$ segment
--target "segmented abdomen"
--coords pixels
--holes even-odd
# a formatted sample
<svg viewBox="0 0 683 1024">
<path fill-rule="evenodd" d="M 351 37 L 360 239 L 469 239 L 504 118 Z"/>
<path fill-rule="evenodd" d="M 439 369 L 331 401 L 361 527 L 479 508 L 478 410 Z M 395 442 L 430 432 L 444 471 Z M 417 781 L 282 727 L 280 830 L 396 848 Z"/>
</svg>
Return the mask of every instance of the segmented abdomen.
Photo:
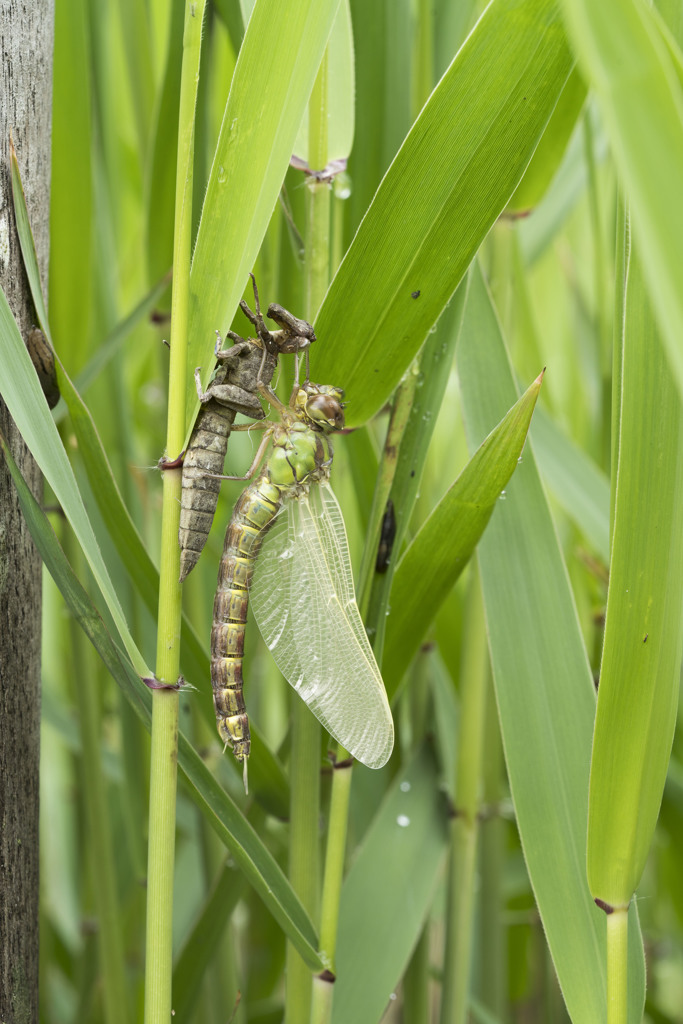
<svg viewBox="0 0 683 1024">
<path fill-rule="evenodd" d="M 248 590 L 262 542 L 279 509 L 282 500 L 280 489 L 268 481 L 267 474 L 263 474 L 242 493 L 235 506 L 226 534 L 219 570 L 211 636 L 211 675 L 215 710 L 219 734 L 224 742 L 230 745 L 237 760 L 243 762 L 250 754 L 250 732 L 243 695 L 242 661 L 248 604 Z"/>
<path fill-rule="evenodd" d="M 236 414 L 234 410 L 212 400 L 200 409 L 183 463 L 179 540 L 181 549 L 180 560 L 180 583 L 184 580 L 197 562 L 206 542 L 216 510 L 221 481 L 206 474 L 222 474 L 231 429 Z"/>
</svg>

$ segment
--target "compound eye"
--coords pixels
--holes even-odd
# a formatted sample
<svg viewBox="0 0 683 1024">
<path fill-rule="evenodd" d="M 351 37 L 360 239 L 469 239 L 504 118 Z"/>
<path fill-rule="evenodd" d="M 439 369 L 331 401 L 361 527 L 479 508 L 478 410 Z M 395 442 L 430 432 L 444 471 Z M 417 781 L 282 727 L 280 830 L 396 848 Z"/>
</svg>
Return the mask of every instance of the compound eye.
<svg viewBox="0 0 683 1024">
<path fill-rule="evenodd" d="M 319 394 L 310 397 L 307 403 L 307 411 L 309 416 L 315 421 L 319 423 L 327 422 L 330 427 L 334 429 L 342 429 L 344 425 L 344 414 L 343 409 L 339 401 L 335 396 Z"/>
</svg>

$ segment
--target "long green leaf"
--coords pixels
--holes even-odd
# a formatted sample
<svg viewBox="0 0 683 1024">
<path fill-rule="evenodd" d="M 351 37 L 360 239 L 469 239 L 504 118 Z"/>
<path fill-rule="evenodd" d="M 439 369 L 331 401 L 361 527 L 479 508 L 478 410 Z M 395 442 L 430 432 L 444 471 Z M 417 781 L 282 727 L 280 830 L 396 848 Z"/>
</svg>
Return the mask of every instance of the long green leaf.
<svg viewBox="0 0 683 1024">
<path fill-rule="evenodd" d="M 386 175 L 331 286 L 316 321 L 316 333 L 324 342 L 311 350 L 314 379 L 335 382 L 346 389 L 350 398 L 348 424 L 362 424 L 386 401 L 446 305 L 488 231 L 505 206 L 521 178 L 555 106 L 572 66 L 557 8 L 551 0 L 493 0 L 428 101 Z"/>
<path fill-rule="evenodd" d="M 594 687 L 565 567 L 532 452 L 528 449 L 478 547 L 493 671 L 507 766 L 526 863 L 557 974 L 573 1024 L 594 1024 L 605 1020 L 605 920 L 590 898 L 584 870 L 588 800 L 588 770 L 595 709 Z M 496 317 L 480 270 L 474 270 L 458 351 L 458 365 L 469 444 L 473 449 L 517 395 Z M 629 928 L 631 989 L 628 1020 L 634 1024 L 641 1019 L 644 991 L 643 949 L 634 906 Z"/>
<path fill-rule="evenodd" d="M 542 373 L 489 435 L 420 529 L 399 563 L 391 594 L 392 613 L 389 618 L 383 671 L 389 695 L 393 693 L 420 645 L 441 604 L 462 572 L 485 529 L 504 489 L 518 464 L 541 385 Z"/>
<path fill-rule="evenodd" d="M 316 951 L 317 939 L 310 919 L 275 860 L 241 812 L 218 783 L 181 731 L 179 739 L 179 765 L 191 786 L 195 801 L 244 874 L 311 968 L 319 971 L 324 965 Z M 45 515 L 23 480 L 2 438 L 0 444 L 17 489 L 23 513 L 40 554 L 71 611 L 97 651 L 127 699 L 149 730 L 151 721 L 151 693 L 141 680 L 130 661 L 117 648 L 89 597 L 73 572 Z"/>
<path fill-rule="evenodd" d="M 36 375 L 34 368 L 4 294 L 0 292 L 0 391 L 14 421 L 55 494 L 79 541 L 125 646 L 139 674 L 143 676 L 151 674 L 130 633 L 116 593 L 110 578 L 85 509 L 72 469 Z"/>
<path fill-rule="evenodd" d="M 667 352 L 679 388 L 683 393 L 683 292 L 680 286 L 679 268 L 683 265 L 683 205 L 680 201 L 680 183 L 683 178 L 683 90 L 666 41 L 662 38 L 658 19 L 642 0 L 561 0 L 569 30 L 586 78 L 595 90 L 619 174 L 630 204 L 632 218 L 642 252 L 643 270 Z"/>
<path fill-rule="evenodd" d="M 621 413 L 615 513 L 605 631 L 591 768 L 588 837 L 588 878 L 593 896 L 613 906 L 627 905 L 640 880 L 658 816 L 675 727 L 683 643 L 683 533 L 680 522 L 683 505 L 683 414 L 680 395 L 672 378 L 645 285 L 643 267 L 632 248 L 628 265 L 621 384 Z"/>
<path fill-rule="evenodd" d="M 346 878 L 342 890 L 332 1017 L 333 1024 L 375 1024 L 381 1017 L 403 972 L 426 919 L 447 846 L 448 828 L 447 805 L 439 790 L 437 769 L 430 751 L 424 748 L 393 783 Z M 396 928 L 397 911 L 402 925 Z"/>
<path fill-rule="evenodd" d="M 187 429 L 196 417 L 198 405 L 192 373 L 196 365 L 202 365 L 204 385 L 212 371 L 215 330 L 228 328 L 266 232 L 293 150 L 296 137 L 340 0 L 300 0 L 295 4 L 284 5 L 275 0 L 257 0 L 251 15 L 238 58 L 207 189 L 192 266 L 190 285 L 190 328 L 187 397 Z"/>
</svg>

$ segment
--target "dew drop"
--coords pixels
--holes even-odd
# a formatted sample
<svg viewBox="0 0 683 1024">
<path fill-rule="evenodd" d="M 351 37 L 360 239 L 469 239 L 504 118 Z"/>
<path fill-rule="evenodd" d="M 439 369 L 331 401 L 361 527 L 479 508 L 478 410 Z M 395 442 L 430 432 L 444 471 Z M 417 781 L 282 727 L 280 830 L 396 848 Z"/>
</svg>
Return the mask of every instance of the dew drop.
<svg viewBox="0 0 683 1024">
<path fill-rule="evenodd" d="M 399 787 L 402 792 L 409 792 L 411 788 L 411 784 L 407 781 L 403 781 L 402 783 L 401 781 L 400 787 Z"/>
<path fill-rule="evenodd" d="M 225 169 L 223 165 L 219 165 L 217 175 L 217 179 L 219 184 L 224 184 L 227 179 L 227 175 Z"/>
<path fill-rule="evenodd" d="M 396 821 L 399 826 L 404 828 L 410 826 L 410 818 L 406 815 L 402 814 L 397 817 Z"/>
</svg>

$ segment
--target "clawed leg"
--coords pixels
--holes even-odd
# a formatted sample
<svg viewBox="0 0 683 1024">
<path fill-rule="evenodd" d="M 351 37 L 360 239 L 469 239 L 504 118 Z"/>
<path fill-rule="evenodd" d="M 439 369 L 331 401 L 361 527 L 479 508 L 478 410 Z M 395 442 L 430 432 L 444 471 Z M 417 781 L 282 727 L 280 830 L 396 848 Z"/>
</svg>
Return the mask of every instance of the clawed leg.
<svg viewBox="0 0 683 1024">
<path fill-rule="evenodd" d="M 198 397 L 201 403 L 204 404 L 210 399 L 211 395 L 207 392 L 205 393 L 202 388 L 200 372 L 201 374 L 201 367 L 195 367 L 194 376 Z"/>
<path fill-rule="evenodd" d="M 250 272 L 250 276 L 252 280 L 256 313 L 252 312 L 244 300 L 240 300 L 240 307 L 247 318 L 254 326 L 264 346 L 265 350 L 272 352 L 277 351 L 277 345 L 267 327 L 263 318 L 261 311 L 258 291 L 254 275 Z"/>
<path fill-rule="evenodd" d="M 257 385 L 259 393 L 263 399 L 267 402 L 282 415 L 288 408 L 279 398 L 271 387 L 259 381 L 258 385 Z"/>
</svg>

